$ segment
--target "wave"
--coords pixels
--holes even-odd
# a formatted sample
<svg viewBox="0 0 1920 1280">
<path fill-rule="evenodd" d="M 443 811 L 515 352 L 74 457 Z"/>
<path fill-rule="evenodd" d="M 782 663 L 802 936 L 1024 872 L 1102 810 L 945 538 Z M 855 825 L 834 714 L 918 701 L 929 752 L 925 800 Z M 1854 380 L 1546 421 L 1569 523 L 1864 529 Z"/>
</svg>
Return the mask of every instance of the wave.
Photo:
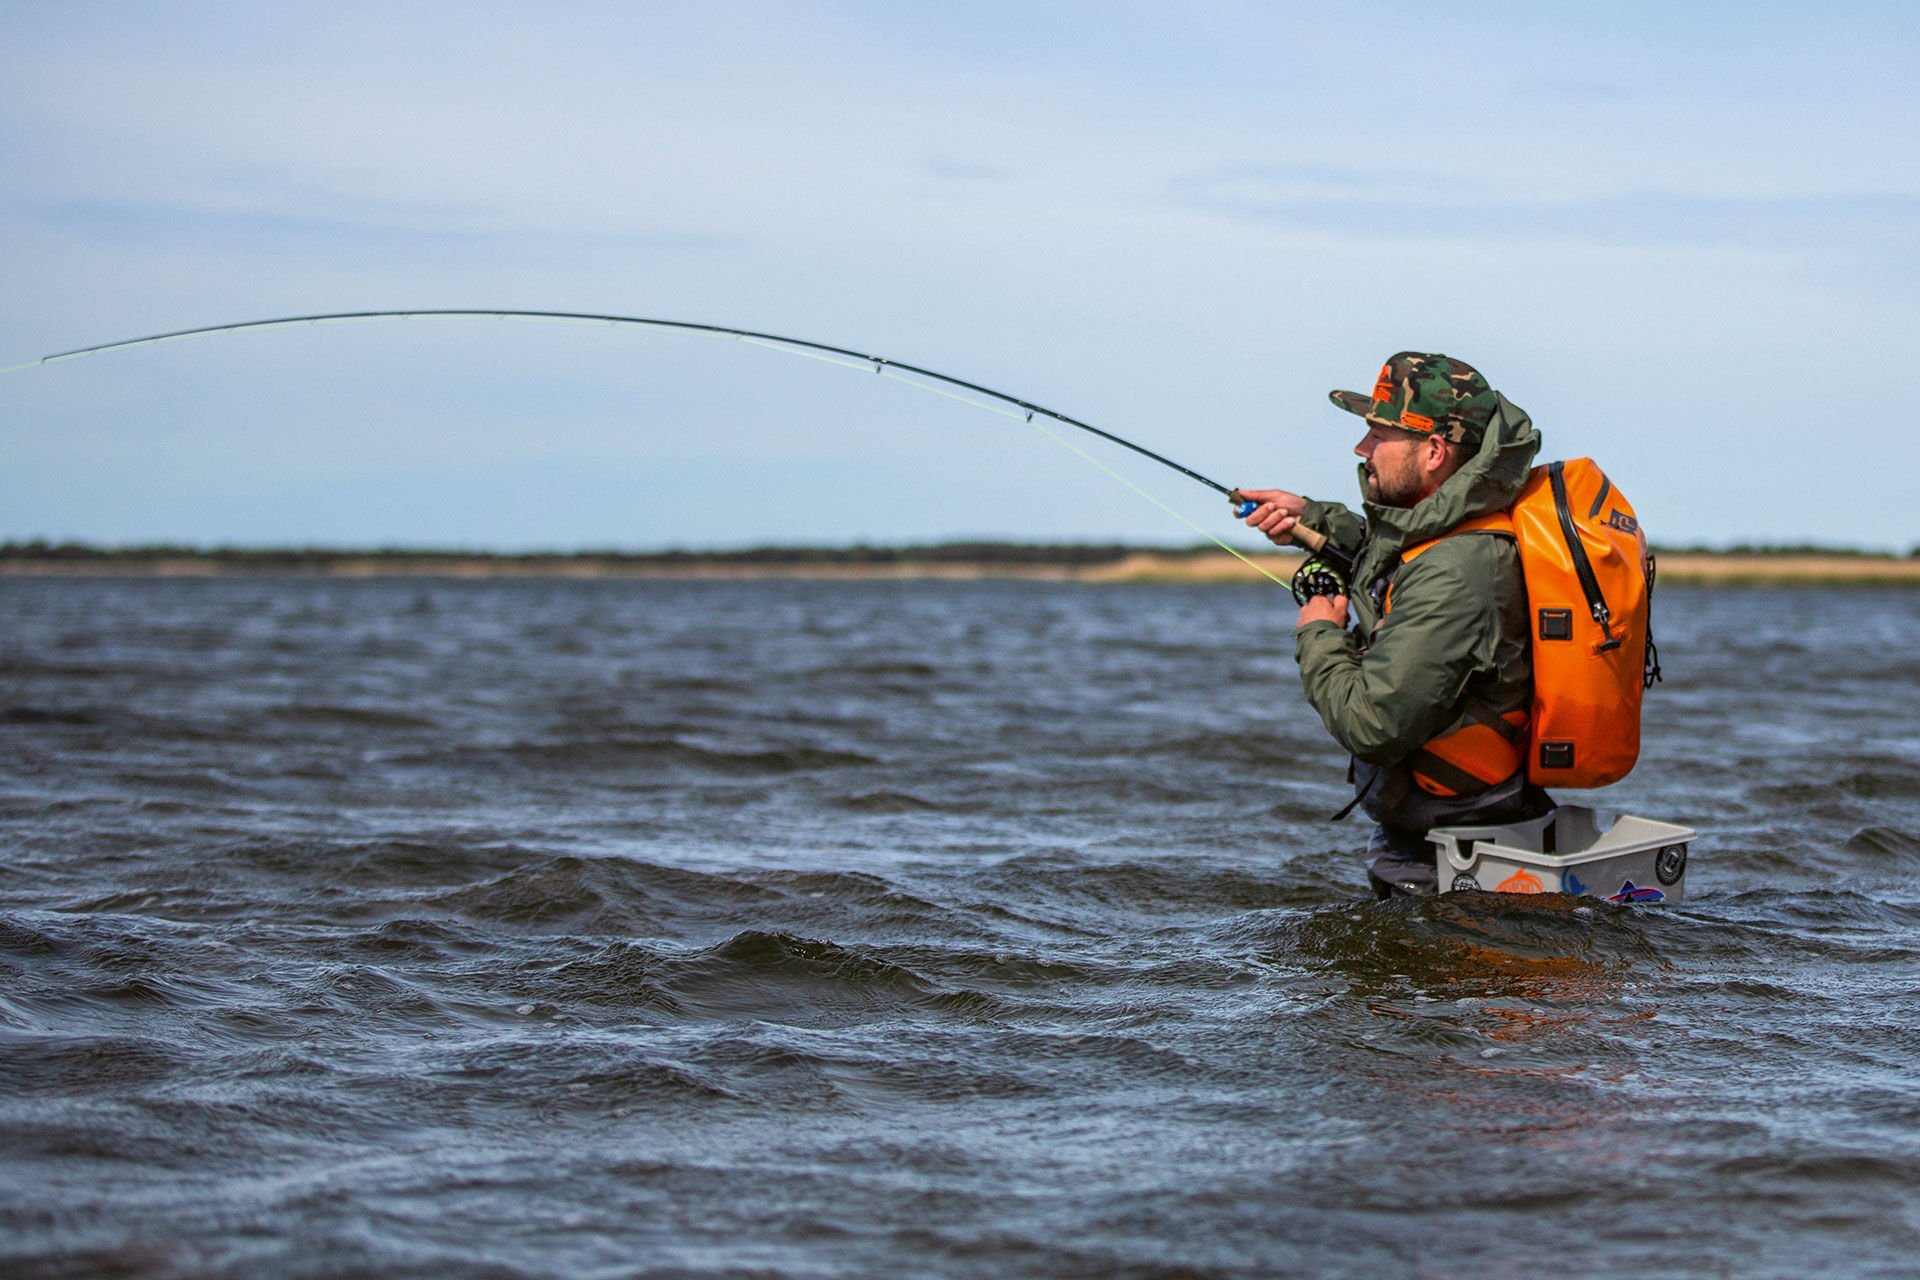
<svg viewBox="0 0 1920 1280">
<path fill-rule="evenodd" d="M 405 753 L 388 757 L 388 763 L 450 767 L 499 764 L 550 769 L 605 771 L 677 767 L 726 776 L 775 776 L 881 764 L 877 758 L 850 750 L 808 746 L 731 749 L 696 745 L 671 737 L 633 737 L 615 736 L 518 742 L 494 747 L 458 747 L 446 751 Z"/>
<path fill-rule="evenodd" d="M 78 726 L 93 726 L 105 723 L 105 718 L 96 710 L 81 708 L 48 708 L 17 705 L 0 709 L 0 725 L 47 726 L 73 727 Z"/>
<path fill-rule="evenodd" d="M 812 1027 L 857 1025 L 912 1015 L 975 1018 L 990 1016 L 1001 1007 L 995 999 L 981 992 L 945 988 L 868 948 L 786 933 L 749 928 L 713 946 L 689 953 L 673 953 L 632 943 L 616 943 L 588 959 L 570 962 L 554 972 L 558 998 L 585 1004 L 665 1011 L 681 1018 L 726 1022 L 757 1020 Z"/>
<path fill-rule="evenodd" d="M 346 728 L 429 730 L 440 727 L 437 720 L 414 713 L 403 712 L 389 708 L 324 704 L 291 704 L 269 710 L 267 718 L 289 724 L 320 727 L 335 726 Z"/>
</svg>

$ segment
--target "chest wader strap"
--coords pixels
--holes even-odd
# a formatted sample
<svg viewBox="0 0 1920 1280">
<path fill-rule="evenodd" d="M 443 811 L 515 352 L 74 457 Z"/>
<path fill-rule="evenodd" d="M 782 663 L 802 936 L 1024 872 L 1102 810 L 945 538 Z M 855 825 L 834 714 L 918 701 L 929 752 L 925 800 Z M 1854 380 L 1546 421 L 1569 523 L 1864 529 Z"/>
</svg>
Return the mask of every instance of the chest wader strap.
<svg viewBox="0 0 1920 1280">
<path fill-rule="evenodd" d="M 1327 820 L 1335 822 L 1343 820 L 1364 800 L 1383 775 L 1383 771 L 1376 771 L 1365 787 L 1360 789 L 1349 802 Z M 1354 774 L 1354 764 L 1350 757 L 1348 771 L 1348 782 L 1352 783 Z"/>
<path fill-rule="evenodd" d="M 1370 779 L 1342 809 L 1330 817 L 1329 821 L 1341 821 L 1366 799 L 1377 791 L 1379 801 L 1390 808 L 1400 803 L 1411 791 L 1407 773 L 1402 764 L 1390 767 L 1376 767 Z M 1350 757 L 1347 773 L 1348 783 L 1354 782 L 1356 758 Z"/>
</svg>

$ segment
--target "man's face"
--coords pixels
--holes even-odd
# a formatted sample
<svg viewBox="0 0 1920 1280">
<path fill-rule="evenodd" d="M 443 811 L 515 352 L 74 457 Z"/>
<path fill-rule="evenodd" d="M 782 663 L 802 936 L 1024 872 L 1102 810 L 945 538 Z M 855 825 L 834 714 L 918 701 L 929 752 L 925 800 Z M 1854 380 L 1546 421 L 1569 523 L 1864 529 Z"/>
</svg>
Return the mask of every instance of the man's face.
<svg viewBox="0 0 1920 1280">
<path fill-rule="evenodd" d="M 1370 424 L 1367 433 L 1355 448 L 1355 453 L 1366 462 L 1365 494 L 1369 500 L 1386 506 L 1411 507 L 1427 495 L 1427 473 L 1422 465 L 1423 455 L 1429 447 L 1427 437 L 1409 431 Z"/>
</svg>

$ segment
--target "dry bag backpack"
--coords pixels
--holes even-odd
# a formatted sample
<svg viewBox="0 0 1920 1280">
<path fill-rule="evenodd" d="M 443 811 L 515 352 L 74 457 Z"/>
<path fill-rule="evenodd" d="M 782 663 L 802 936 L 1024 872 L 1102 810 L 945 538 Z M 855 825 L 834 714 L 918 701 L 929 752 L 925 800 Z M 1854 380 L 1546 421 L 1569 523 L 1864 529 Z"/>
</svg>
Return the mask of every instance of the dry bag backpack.
<svg viewBox="0 0 1920 1280">
<path fill-rule="evenodd" d="M 1537 786 L 1583 788 L 1604 786 L 1627 776 L 1639 754 L 1642 692 L 1660 676 L 1650 632 L 1650 597 L 1655 565 L 1631 505 L 1595 463 L 1585 458 L 1535 467 L 1510 512 L 1523 570 L 1530 617 L 1534 691 L 1529 730 L 1528 777 Z"/>
</svg>

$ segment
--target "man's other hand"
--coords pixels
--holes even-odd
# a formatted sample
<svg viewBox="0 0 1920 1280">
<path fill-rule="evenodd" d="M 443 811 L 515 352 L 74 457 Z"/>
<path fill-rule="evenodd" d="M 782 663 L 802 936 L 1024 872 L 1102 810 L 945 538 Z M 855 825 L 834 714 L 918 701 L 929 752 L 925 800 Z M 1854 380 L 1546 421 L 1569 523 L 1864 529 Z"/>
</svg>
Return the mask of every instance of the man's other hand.
<svg viewBox="0 0 1920 1280">
<path fill-rule="evenodd" d="M 1296 629 L 1317 621 L 1331 621 L 1345 628 L 1349 609 L 1349 600 L 1347 596 L 1314 596 L 1301 609 L 1296 625 Z"/>
</svg>

